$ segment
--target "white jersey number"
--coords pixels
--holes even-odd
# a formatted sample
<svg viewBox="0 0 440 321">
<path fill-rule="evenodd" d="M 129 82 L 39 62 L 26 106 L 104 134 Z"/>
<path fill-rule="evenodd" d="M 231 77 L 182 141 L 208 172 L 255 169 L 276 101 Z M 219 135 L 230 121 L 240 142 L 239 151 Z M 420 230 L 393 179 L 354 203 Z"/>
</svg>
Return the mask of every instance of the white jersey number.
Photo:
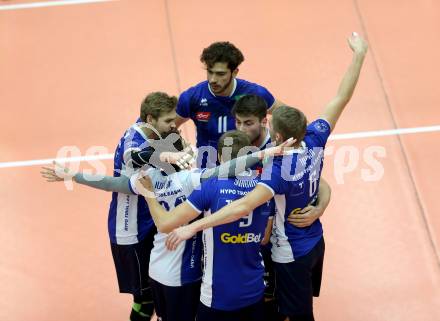
<svg viewBox="0 0 440 321">
<path fill-rule="evenodd" d="M 219 134 L 224 133 L 227 131 L 227 116 L 222 116 L 218 118 L 218 132 Z"/>
<path fill-rule="evenodd" d="M 251 213 L 243 217 L 242 219 L 246 221 L 240 221 L 239 226 L 240 227 L 247 227 L 251 225 L 252 224 L 253 214 L 253 210 Z"/>
<path fill-rule="evenodd" d="M 251 225 L 252 224 L 253 216 L 253 211 L 240 219 L 245 221 L 240 221 L 239 226 L 240 227 L 247 227 Z M 232 200 L 226 200 L 227 205 L 228 204 L 232 203 Z"/>
<path fill-rule="evenodd" d="M 309 196 L 312 197 L 315 193 L 317 189 L 318 185 L 318 179 L 317 170 L 314 170 L 314 171 L 310 173 L 309 178 Z"/>
</svg>

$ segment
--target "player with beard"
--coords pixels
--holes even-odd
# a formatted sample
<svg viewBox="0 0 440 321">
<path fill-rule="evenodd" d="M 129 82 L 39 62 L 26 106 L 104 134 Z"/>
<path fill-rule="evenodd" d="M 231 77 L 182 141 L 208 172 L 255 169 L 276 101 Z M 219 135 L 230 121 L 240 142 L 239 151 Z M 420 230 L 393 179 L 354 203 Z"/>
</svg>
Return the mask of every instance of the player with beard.
<svg viewBox="0 0 440 321">
<path fill-rule="evenodd" d="M 288 216 L 315 202 L 318 198 L 318 191 L 323 165 L 324 150 L 329 136 L 348 103 L 353 95 L 368 48 L 366 41 L 354 32 L 347 42 L 353 53 L 352 61 L 343 78 L 336 94 L 326 105 L 320 117 L 308 125 L 304 114 L 296 108 L 285 106 L 278 108 L 273 114 L 271 122 L 271 136 L 278 142 L 292 137 L 296 140 L 295 149 L 265 165 L 260 181 L 254 189 L 241 198 L 232 202 L 210 215 L 191 224 L 177 229 L 171 233 L 167 241 L 168 246 L 172 248 L 201 230 L 211 229 L 222 224 L 228 224 L 248 215 L 254 210 L 274 197 L 277 210 L 272 238 L 272 259 L 275 263 L 276 279 L 276 289 L 280 313 L 291 320 L 302 321 L 314 321 L 313 296 L 319 296 L 321 284 L 325 247 L 321 222 L 317 220 L 307 228 L 297 228 L 288 223 Z M 150 199 L 147 200 L 151 209 Z"/>
<path fill-rule="evenodd" d="M 261 150 L 271 145 L 271 139 L 269 130 L 267 127 L 267 105 L 265 100 L 261 97 L 257 95 L 245 95 L 238 99 L 232 108 L 231 112 L 235 119 L 237 129 L 247 134 L 251 142 L 251 145 Z M 263 256 L 265 269 L 264 277 L 266 286 L 265 291 L 265 311 L 267 320 L 279 320 L 278 311 L 275 298 L 275 276 L 273 264 L 271 257 L 271 248 L 270 237 L 272 232 L 273 222 L 275 211 L 269 212 L 269 218 L 262 243 L 261 252 Z M 311 225 L 322 216 L 330 200 L 331 189 L 327 182 L 321 178 L 317 204 L 308 206 L 297 213 L 290 215 L 287 219 L 294 225 L 300 227 L 306 227 Z M 263 164 L 259 162 L 251 168 L 261 174 Z M 276 208 L 272 204 L 271 209 Z M 274 202 L 272 198 L 271 202 Z"/>
<path fill-rule="evenodd" d="M 178 247 L 176 251 L 168 251 L 165 246 L 167 234 L 174 227 L 167 224 L 157 224 L 158 231 L 154 236 L 154 243 L 151 252 L 139 252 L 137 248 L 132 252 L 139 257 L 139 272 L 141 277 L 144 273 L 146 266 L 140 265 L 145 257 L 149 256 L 149 270 L 146 271 L 150 277 L 155 307 L 157 315 L 162 321 L 194 321 L 200 294 L 201 264 L 201 233 Z M 159 139 L 148 140 L 148 145 L 145 149 L 132 153 L 134 167 L 138 167 L 139 162 L 147 162 L 157 168 L 146 171 L 157 189 L 155 197 L 165 209 L 172 210 L 186 199 L 204 180 L 222 175 L 233 177 L 237 168 L 249 168 L 258 162 L 266 155 L 273 155 L 281 152 L 283 148 L 276 147 L 229 161 L 216 168 L 206 169 L 201 171 L 197 169 L 191 170 L 175 168 L 168 172 L 163 171 L 169 164 L 162 162 L 180 160 L 184 146 L 181 137 L 172 131 L 160 137 L 158 131 Z M 45 167 L 42 175 L 50 181 L 72 180 L 80 184 L 124 195 L 128 198 L 136 199 L 139 193 L 135 184 L 141 171 L 132 172 L 132 176 L 124 176 L 130 172 L 126 166 L 120 176 L 115 177 L 84 174 L 80 172 L 76 173 L 59 164 L 55 164 L 55 169 Z M 141 320 L 133 312 L 130 320 Z M 126 253 L 131 247 L 121 249 Z M 136 201 L 144 200 L 141 195 Z M 138 123 L 139 128 L 145 127 Z M 118 272 L 118 277 L 124 277 Z M 142 251 L 149 250 L 143 247 Z M 144 310 L 139 310 L 142 315 Z"/>
<path fill-rule="evenodd" d="M 152 293 L 149 283 L 148 271 L 150 258 L 150 252 L 153 246 L 153 238 L 156 233 L 156 229 L 144 198 L 118 190 L 112 193 L 108 219 L 108 227 L 111 249 L 115 265 L 120 293 L 129 293 L 133 295 L 133 303 L 130 317 L 130 321 L 148 321 L 153 313 Z M 176 130 L 176 111 L 177 97 L 168 95 L 162 92 L 154 92 L 147 95 L 142 102 L 140 110 L 140 118 L 124 132 L 116 149 L 114 159 L 114 170 L 112 179 L 118 179 L 122 176 L 134 171 L 133 166 L 133 157 L 149 146 L 149 141 L 153 140 Z M 46 167 L 42 173 L 49 181 L 57 181 L 69 178 L 80 183 L 99 183 L 99 179 L 90 181 L 81 175 L 74 176 L 66 168 L 56 171 Z"/>
<path fill-rule="evenodd" d="M 251 94 L 260 95 L 266 102 L 270 113 L 283 103 L 274 98 L 272 94 L 263 86 L 238 78 L 239 66 L 244 60 L 242 52 L 230 42 L 215 42 L 203 50 L 200 59 L 207 69 L 207 80 L 200 83 L 186 90 L 180 95 L 177 107 L 177 115 L 176 123 L 178 127 L 186 121 L 191 118 L 196 126 L 197 138 L 197 146 L 199 150 L 199 156 L 198 163 L 200 168 L 215 166 L 217 159 L 217 143 L 221 135 L 227 131 L 235 129 L 235 120 L 231 112 L 232 107 L 237 100 L 244 95 Z"/>
</svg>

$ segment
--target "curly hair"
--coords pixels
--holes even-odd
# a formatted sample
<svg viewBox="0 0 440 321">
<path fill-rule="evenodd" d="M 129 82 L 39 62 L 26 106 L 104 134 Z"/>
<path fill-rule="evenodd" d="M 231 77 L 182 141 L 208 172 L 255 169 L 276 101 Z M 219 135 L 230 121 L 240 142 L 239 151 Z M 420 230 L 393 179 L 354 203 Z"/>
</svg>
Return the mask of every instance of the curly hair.
<svg viewBox="0 0 440 321">
<path fill-rule="evenodd" d="M 244 61 L 244 57 L 241 51 L 230 42 L 215 42 L 208 47 L 204 49 L 200 57 L 200 61 L 205 64 L 209 68 L 213 68 L 214 64 L 219 62 L 223 63 L 227 63 L 229 70 L 233 71 Z"/>
</svg>

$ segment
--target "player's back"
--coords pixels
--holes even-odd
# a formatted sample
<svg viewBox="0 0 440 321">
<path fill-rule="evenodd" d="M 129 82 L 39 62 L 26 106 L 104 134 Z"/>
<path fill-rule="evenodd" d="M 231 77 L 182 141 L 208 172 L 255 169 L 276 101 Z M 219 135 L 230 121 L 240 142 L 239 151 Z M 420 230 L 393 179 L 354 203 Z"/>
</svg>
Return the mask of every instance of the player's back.
<svg viewBox="0 0 440 321">
<path fill-rule="evenodd" d="M 255 303 L 262 299 L 264 290 L 264 284 L 263 280 L 264 268 L 260 251 L 260 244 L 262 240 L 270 211 L 269 206 L 265 204 L 259 207 L 238 221 L 203 230 L 204 254 L 204 272 L 201 291 L 201 302 L 209 307 L 222 310 L 235 310 Z M 197 210 L 203 212 L 206 217 L 233 201 L 242 197 L 254 188 L 258 181 L 247 177 L 223 179 L 213 178 L 202 184 L 201 190 L 193 192 L 187 201 Z"/>
<path fill-rule="evenodd" d="M 197 233 L 194 237 L 184 242 L 180 243 L 176 250 L 170 251 L 167 249 L 165 243 L 167 238 L 167 234 L 159 232 L 154 236 L 154 246 L 151 252 L 149 273 L 150 277 L 156 281 L 168 286 L 180 286 L 200 280 L 202 274 L 201 269 L 201 255 L 202 249 L 201 242 L 201 233 Z M 159 203 L 168 211 L 172 210 L 187 199 L 196 186 L 200 185 L 200 170 L 183 170 L 166 176 L 161 170 L 154 169 L 147 172 L 151 178 L 155 191 L 155 195 Z M 135 178 L 130 180 L 132 188 L 135 187 Z"/>
<path fill-rule="evenodd" d="M 317 219 L 310 227 L 302 228 L 297 227 L 287 222 L 287 216 L 298 211 L 307 206 L 315 204 L 318 196 L 319 182 L 323 165 L 324 148 L 330 133 L 330 127 L 325 120 L 320 119 L 308 125 L 306 134 L 300 148 L 296 149 L 281 157 L 275 157 L 271 163 L 265 164 L 260 183 L 273 190 L 276 207 L 276 214 L 274 220 L 274 226 L 271 240 L 273 245 L 272 250 L 272 257 L 275 262 L 284 263 L 291 262 L 297 257 L 307 254 L 322 237 L 323 233 L 321 222 Z"/>
</svg>

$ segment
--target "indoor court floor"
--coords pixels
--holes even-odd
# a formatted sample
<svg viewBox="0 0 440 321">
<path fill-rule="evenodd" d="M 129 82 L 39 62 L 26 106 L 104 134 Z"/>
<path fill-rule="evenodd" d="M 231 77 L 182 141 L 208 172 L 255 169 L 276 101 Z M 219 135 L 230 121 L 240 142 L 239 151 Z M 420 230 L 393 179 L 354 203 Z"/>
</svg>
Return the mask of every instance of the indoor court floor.
<svg viewBox="0 0 440 321">
<path fill-rule="evenodd" d="M 357 88 L 328 145 L 323 175 L 332 186 L 332 201 L 322 219 L 327 247 L 321 296 L 315 300 L 316 319 L 324 321 L 440 321 L 440 203 L 435 200 L 440 178 L 440 89 L 440 0 L 279 0 L 208 1 L 196 0 L 115 0 L 15 1 L 0 1 L 0 221 L 3 226 L 0 238 L 0 321 L 44 321 L 127 320 L 132 297 L 118 293 L 107 232 L 107 215 L 111 194 L 75 185 L 71 191 L 62 184 L 49 184 L 40 177 L 40 167 L 56 157 L 82 157 L 81 168 L 91 170 L 98 167 L 112 173 L 111 155 L 125 129 L 136 120 L 141 100 L 149 92 L 158 90 L 176 94 L 206 79 L 205 71 L 198 59 L 202 50 L 214 41 L 229 40 L 241 49 L 247 59 L 240 67 L 239 77 L 264 85 L 280 100 L 303 110 L 310 120 L 317 117 L 325 104 L 335 93 L 352 55 L 346 40 L 354 30 L 367 38 L 370 47 Z M 194 141 L 194 128 L 188 124 L 184 129 L 185 136 Z"/>
</svg>

